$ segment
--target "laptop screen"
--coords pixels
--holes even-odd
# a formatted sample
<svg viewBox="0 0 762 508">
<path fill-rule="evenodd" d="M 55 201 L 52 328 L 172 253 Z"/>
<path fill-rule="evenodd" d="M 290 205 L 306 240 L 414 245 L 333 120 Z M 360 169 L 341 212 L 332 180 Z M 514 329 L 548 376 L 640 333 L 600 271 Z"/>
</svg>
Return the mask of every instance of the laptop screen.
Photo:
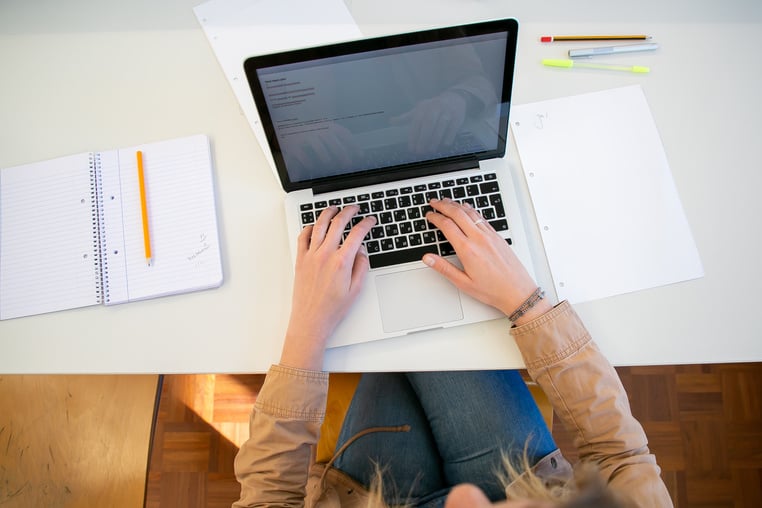
<svg viewBox="0 0 762 508">
<path fill-rule="evenodd" d="M 505 151 L 508 114 L 515 54 L 517 25 L 514 19 L 488 22 L 365 40 L 249 58 L 245 63 L 247 77 L 285 190 L 291 190 L 349 178 L 395 173 L 398 178 L 406 171 L 415 175 L 419 168 L 467 159 L 474 160 L 502 156 Z"/>
</svg>

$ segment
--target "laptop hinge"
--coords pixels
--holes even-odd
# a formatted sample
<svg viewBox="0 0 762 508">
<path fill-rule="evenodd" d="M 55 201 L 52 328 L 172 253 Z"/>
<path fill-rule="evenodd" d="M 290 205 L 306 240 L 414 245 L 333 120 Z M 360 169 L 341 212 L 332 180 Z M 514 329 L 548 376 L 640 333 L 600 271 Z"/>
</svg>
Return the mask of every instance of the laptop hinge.
<svg viewBox="0 0 762 508">
<path fill-rule="evenodd" d="M 352 188 L 372 185 L 401 180 L 409 178 L 413 178 L 469 169 L 474 169 L 479 167 L 479 161 L 475 158 L 470 158 L 449 162 L 441 162 L 421 165 L 417 165 L 413 168 L 397 171 L 363 175 L 352 178 L 344 178 L 340 181 L 327 182 L 314 185 L 312 189 L 315 195 Z"/>
</svg>

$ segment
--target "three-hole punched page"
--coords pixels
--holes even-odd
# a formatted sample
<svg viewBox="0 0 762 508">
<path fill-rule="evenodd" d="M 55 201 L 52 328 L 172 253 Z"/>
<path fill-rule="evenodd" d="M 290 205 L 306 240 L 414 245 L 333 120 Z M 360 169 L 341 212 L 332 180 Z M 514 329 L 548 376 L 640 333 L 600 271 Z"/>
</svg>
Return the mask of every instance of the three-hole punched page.
<svg viewBox="0 0 762 508">
<path fill-rule="evenodd" d="M 703 277 L 703 267 L 673 179 L 664 148 L 641 86 L 629 86 L 609 90 L 516 106 L 511 109 L 511 126 L 528 186 L 558 298 L 577 303 Z"/>
<path fill-rule="evenodd" d="M 84 153 L 0 170 L 0 320 L 104 303 L 108 305 L 216 287 L 221 284 L 223 278 L 218 233 L 210 144 L 207 136 L 198 135 L 115 150 Z M 136 157 L 138 149 L 143 153 L 148 226 L 152 256 L 151 264 L 147 264 Z"/>
</svg>

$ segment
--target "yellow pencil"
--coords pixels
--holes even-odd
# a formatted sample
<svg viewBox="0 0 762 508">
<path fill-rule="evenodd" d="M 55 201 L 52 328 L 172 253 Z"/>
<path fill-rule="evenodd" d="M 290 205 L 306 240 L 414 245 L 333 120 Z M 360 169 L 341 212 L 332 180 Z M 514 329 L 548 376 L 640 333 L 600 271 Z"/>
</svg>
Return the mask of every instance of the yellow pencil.
<svg viewBox="0 0 762 508">
<path fill-rule="evenodd" d="M 152 262 L 151 244 L 150 239 L 148 221 L 147 202 L 145 188 L 143 162 L 142 151 L 137 151 L 136 153 L 139 187 L 140 192 L 141 208 L 143 230 L 145 254 L 147 264 L 150 266 Z"/>
</svg>

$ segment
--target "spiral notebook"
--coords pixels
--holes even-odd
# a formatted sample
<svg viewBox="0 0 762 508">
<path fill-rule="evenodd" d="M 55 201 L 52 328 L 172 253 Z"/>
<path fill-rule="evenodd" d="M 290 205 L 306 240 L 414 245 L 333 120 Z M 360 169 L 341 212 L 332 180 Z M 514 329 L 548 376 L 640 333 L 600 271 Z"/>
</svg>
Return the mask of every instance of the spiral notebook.
<svg viewBox="0 0 762 508">
<path fill-rule="evenodd" d="M 88 152 L 0 170 L 0 320 L 99 304 L 109 305 L 217 287 L 223 280 L 214 192 L 210 144 L 207 135 L 197 135 L 133 147 L 99 152 Z M 142 151 L 146 208 L 152 261 L 147 264 L 136 154 L 138 150 Z"/>
</svg>

